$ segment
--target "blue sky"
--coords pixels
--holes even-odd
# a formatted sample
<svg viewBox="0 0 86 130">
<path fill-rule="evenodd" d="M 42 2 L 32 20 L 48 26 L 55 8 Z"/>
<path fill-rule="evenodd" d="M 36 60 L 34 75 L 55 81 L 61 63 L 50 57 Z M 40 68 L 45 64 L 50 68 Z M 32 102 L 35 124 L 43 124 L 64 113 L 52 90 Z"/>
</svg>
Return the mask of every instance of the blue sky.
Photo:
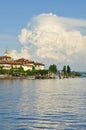
<svg viewBox="0 0 86 130">
<path fill-rule="evenodd" d="M 36 1 L 30 0 L 0 0 L 0 55 L 2 55 L 5 48 L 8 48 L 9 50 L 10 51 L 15 49 L 17 51 L 17 55 L 22 49 L 22 46 L 24 46 L 24 44 L 21 44 L 19 39 L 18 36 L 18 35 L 22 35 L 21 30 L 26 27 L 29 22 L 31 25 L 31 22 L 32 18 L 33 18 L 40 15 L 40 14 L 49 14 L 51 13 L 57 15 L 58 17 L 67 18 L 72 20 L 73 19 L 80 20 L 84 20 L 85 23 L 86 21 L 86 0 L 34 0 Z M 79 70 L 85 70 L 85 65 L 80 67 L 78 59 L 76 58 L 76 62 L 74 61 L 74 62 L 79 65 L 74 66 L 74 63 L 70 63 L 73 67 L 75 69 Z M 48 63 L 51 63 L 55 61 L 55 63 L 59 64 L 61 61 L 55 59 L 48 57 L 46 58 L 48 58 L 50 62 Z M 86 33 L 85 28 L 86 30 L 86 26 L 82 26 L 80 30 L 83 36 L 83 34 L 85 35 Z M 43 62 L 47 63 L 46 60 L 43 59 Z M 34 48 L 32 48 L 31 55 L 33 52 Z M 43 56 L 39 58 L 42 61 Z M 32 58 L 34 59 L 37 58 L 33 56 Z M 60 64 L 64 64 L 64 62 Z M 39 17 L 37 20 L 40 19 Z M 82 56 L 82 53 L 81 55 L 78 56 Z M 47 15 L 45 15 L 46 18 Z M 76 27 L 79 28 L 81 27 Z M 32 24 L 31 26 L 33 26 Z M 66 63 L 68 63 L 67 61 Z M 83 69 L 82 68 L 83 66 Z"/>
<path fill-rule="evenodd" d="M 3 33 L 12 34 L 18 34 L 21 28 L 26 25 L 27 22 L 35 15 L 37 15 L 43 13 L 50 13 L 58 14 L 60 16 L 68 17 L 73 18 L 86 19 L 86 14 L 85 16 L 86 8 L 86 0 L 50 0 L 42 0 L 44 1 L 38 0 L 34 0 L 36 1 L 30 0 L 14 0 L 16 1 L 10 0 L 0 0 L 0 33 L 5 34 Z"/>
</svg>

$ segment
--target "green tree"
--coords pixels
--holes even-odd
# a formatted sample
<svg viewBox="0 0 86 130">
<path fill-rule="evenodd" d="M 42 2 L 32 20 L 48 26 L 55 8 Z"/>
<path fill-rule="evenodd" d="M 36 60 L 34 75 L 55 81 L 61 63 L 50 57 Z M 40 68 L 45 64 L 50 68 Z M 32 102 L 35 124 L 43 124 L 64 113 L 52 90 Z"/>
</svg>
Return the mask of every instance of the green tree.
<svg viewBox="0 0 86 130">
<path fill-rule="evenodd" d="M 69 65 L 67 65 L 67 73 L 70 74 L 71 73 L 71 69 Z"/>
<path fill-rule="evenodd" d="M 18 75 L 24 75 L 24 70 L 22 66 L 21 66 L 13 72 L 15 73 L 13 74 Z"/>
<path fill-rule="evenodd" d="M 63 67 L 63 72 L 65 76 L 67 74 L 67 70 L 65 64 Z"/>
<path fill-rule="evenodd" d="M 71 74 L 71 69 L 69 65 L 67 65 L 67 72 L 68 78 Z"/>
<path fill-rule="evenodd" d="M 19 72 L 24 72 L 24 70 L 22 66 L 21 65 L 18 69 Z"/>
<path fill-rule="evenodd" d="M 54 63 L 53 65 L 50 65 L 49 68 L 49 72 L 56 74 L 57 72 L 57 67 Z"/>
</svg>

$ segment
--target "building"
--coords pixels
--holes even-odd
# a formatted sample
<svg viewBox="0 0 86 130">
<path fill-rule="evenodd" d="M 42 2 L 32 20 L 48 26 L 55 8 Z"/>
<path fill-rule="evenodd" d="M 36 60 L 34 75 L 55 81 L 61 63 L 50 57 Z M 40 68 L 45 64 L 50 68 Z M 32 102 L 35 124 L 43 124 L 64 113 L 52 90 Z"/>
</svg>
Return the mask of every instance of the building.
<svg viewBox="0 0 86 130">
<path fill-rule="evenodd" d="M 25 71 L 28 70 L 33 70 L 34 69 L 39 70 L 43 70 L 45 65 L 41 63 L 37 62 L 22 58 L 21 59 L 13 60 L 13 58 L 9 56 L 9 55 L 7 48 L 3 56 L 0 56 L 0 68 L 7 69 L 12 69 L 10 68 L 15 69 L 16 69 L 22 66 Z"/>
</svg>

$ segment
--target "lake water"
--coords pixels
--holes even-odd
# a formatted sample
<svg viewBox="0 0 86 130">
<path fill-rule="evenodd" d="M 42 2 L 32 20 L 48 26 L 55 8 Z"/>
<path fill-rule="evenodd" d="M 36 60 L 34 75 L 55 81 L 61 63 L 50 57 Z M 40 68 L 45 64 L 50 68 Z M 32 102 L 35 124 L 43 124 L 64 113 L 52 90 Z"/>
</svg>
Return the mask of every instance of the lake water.
<svg viewBox="0 0 86 130">
<path fill-rule="evenodd" d="M 42 80 L 25 80 L 27 79 L 19 80 L 0 80 L 0 130 L 86 130 L 86 78 L 74 78 L 70 79 L 64 79 L 58 80 L 60 79 Z"/>
</svg>

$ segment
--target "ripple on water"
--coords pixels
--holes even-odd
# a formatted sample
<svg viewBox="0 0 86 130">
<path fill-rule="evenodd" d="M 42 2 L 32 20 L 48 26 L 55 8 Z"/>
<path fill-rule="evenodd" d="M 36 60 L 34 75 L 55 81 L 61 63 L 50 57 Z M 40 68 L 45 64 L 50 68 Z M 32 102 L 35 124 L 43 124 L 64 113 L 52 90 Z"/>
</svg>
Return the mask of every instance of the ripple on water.
<svg viewBox="0 0 86 130">
<path fill-rule="evenodd" d="M 86 128 L 86 86 L 86 80 L 85 78 L 83 79 L 79 79 L 49 80 L 11 80 L 13 81 L 7 80 L 0 80 L 0 129 L 3 130 L 53 130 L 85 130 Z"/>
</svg>

